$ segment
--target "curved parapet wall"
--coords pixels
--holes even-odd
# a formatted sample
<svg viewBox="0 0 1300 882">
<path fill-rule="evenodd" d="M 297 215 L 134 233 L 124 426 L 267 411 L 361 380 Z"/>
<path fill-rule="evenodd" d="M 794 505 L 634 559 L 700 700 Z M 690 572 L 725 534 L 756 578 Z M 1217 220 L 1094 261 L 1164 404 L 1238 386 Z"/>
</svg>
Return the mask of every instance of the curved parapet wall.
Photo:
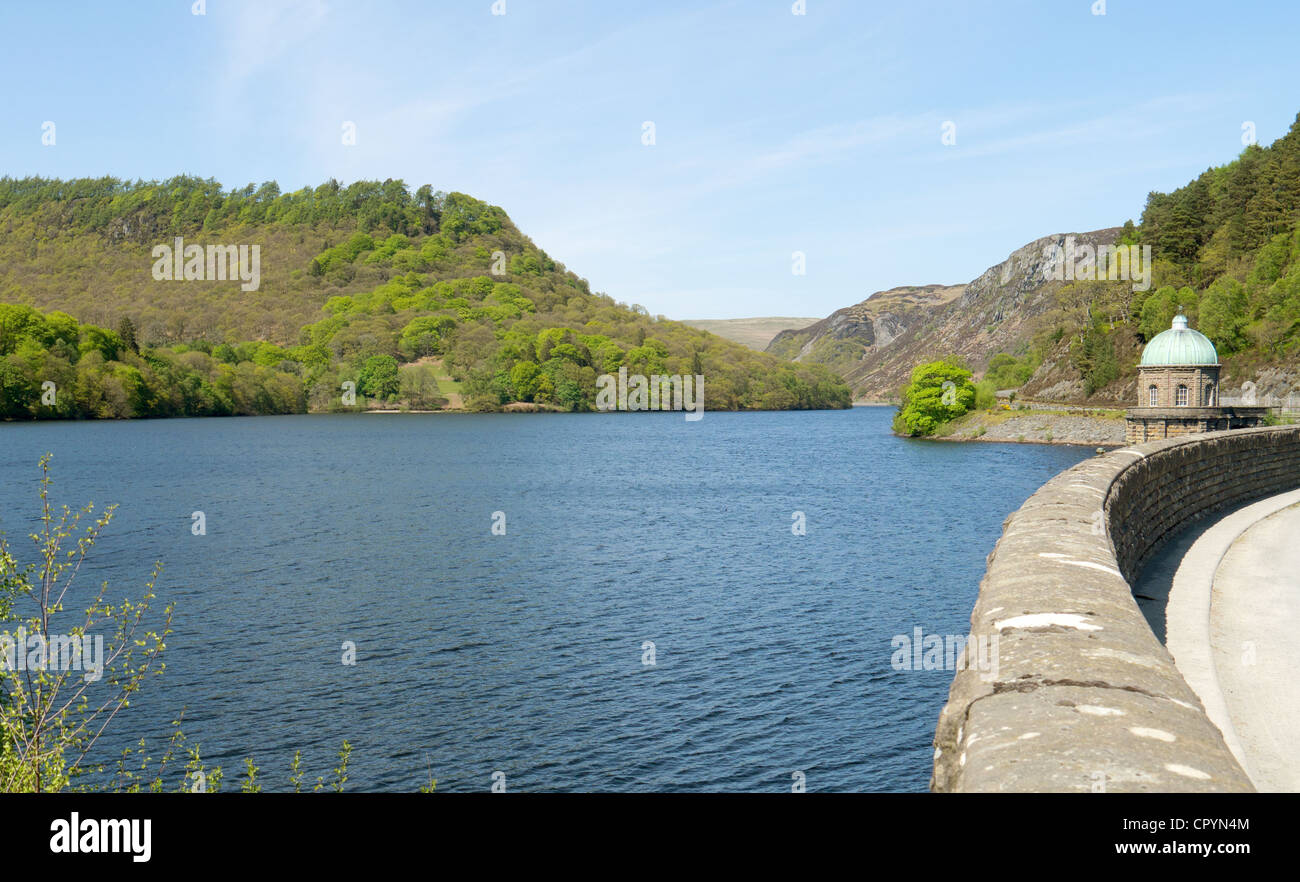
<svg viewBox="0 0 1300 882">
<path fill-rule="evenodd" d="M 1096 457 L 1054 477 L 1005 521 L 1003 535 L 992 552 L 972 616 L 971 642 L 993 647 L 992 665 L 973 663 L 957 673 L 936 730 L 932 791 L 1249 791 L 1253 787 L 1137 606 L 1129 583 L 1160 544 L 1195 519 L 1213 511 L 1300 486 L 1300 427 L 1266 427 L 1155 441 Z"/>
</svg>

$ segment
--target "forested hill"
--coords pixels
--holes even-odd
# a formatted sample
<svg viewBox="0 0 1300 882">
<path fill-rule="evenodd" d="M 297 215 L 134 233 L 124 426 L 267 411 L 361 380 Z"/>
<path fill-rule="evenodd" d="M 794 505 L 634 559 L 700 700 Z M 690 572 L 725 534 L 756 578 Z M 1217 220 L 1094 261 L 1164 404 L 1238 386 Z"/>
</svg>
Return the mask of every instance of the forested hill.
<svg viewBox="0 0 1300 882">
<path fill-rule="evenodd" d="M 848 389 L 836 375 L 818 365 L 793 365 L 598 293 L 522 235 L 503 210 L 462 194 L 409 189 L 402 181 L 328 183 L 286 194 L 273 182 L 227 190 L 211 179 L 180 177 L 161 182 L 0 178 L 0 417 L 113 417 L 285 412 L 344 408 L 339 389 L 348 379 L 357 384 L 357 405 L 493 410 L 519 401 L 550 409 L 591 410 L 601 373 L 703 374 L 707 409 L 787 409 L 849 406 Z M 199 264 L 160 281 L 154 249 L 179 239 L 191 247 L 236 246 L 259 246 L 260 267 L 255 291 L 239 278 L 193 278 L 213 271 Z M 42 394 L 46 381 L 55 384 L 54 404 Z"/>
<path fill-rule="evenodd" d="M 1071 394 L 1120 401 L 1136 400 L 1135 365 L 1143 343 L 1170 326 L 1171 319 L 1181 308 L 1194 326 L 1213 341 L 1225 366 L 1222 383 L 1226 392 L 1252 381 L 1260 394 L 1282 397 L 1300 387 L 1300 114 L 1287 134 L 1266 147 L 1252 144 L 1226 165 L 1210 168 L 1187 185 L 1170 193 L 1150 192 L 1139 225 L 1126 224 L 1119 241 L 1151 246 L 1154 263 L 1151 288 L 1143 292 L 1119 282 L 1079 282 L 1062 290 L 1058 311 L 1052 315 L 1056 347 L 1040 345 L 1044 362 L 1023 389 L 1032 396 Z"/>
</svg>

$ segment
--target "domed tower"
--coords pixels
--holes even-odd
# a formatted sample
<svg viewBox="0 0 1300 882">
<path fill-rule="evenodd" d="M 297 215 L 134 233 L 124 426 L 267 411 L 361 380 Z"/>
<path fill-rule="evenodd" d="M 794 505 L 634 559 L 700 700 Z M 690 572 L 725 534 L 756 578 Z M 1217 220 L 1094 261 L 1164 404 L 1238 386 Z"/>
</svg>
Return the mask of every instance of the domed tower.
<svg viewBox="0 0 1300 882">
<path fill-rule="evenodd" d="M 1126 439 L 1130 443 L 1203 432 L 1260 425 L 1267 411 L 1265 407 L 1220 407 L 1219 382 L 1220 365 L 1215 347 L 1207 337 L 1189 326 L 1187 317 L 1180 312 L 1173 320 L 1171 328 L 1155 336 L 1144 348 L 1138 368 L 1138 403 L 1127 412 Z"/>
<path fill-rule="evenodd" d="M 1139 407 L 1217 407 L 1217 392 L 1220 367 L 1215 346 L 1206 336 L 1190 328 L 1186 316 L 1180 313 L 1174 317 L 1171 328 L 1155 336 L 1143 350 L 1139 366 Z"/>
</svg>

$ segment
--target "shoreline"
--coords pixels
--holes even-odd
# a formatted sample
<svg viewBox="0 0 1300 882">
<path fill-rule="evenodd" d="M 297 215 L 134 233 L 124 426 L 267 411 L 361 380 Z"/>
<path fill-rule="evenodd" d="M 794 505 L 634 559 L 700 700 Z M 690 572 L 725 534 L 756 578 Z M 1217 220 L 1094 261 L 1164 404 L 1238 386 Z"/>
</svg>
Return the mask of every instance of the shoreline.
<svg viewBox="0 0 1300 882">
<path fill-rule="evenodd" d="M 1077 440 L 1055 438 L 1048 440 L 1041 439 L 989 437 L 962 438 L 933 436 L 919 439 L 933 441 L 955 443 L 976 443 L 980 442 L 1010 444 L 1020 444 L 1046 446 L 1072 446 L 1095 447 L 1099 450 L 1117 449 L 1126 445 L 1121 442 Z"/>
<path fill-rule="evenodd" d="M 999 411 L 971 411 L 948 424 L 932 440 L 967 442 L 973 441 L 1087 446 L 1105 448 L 1125 446 L 1125 422 L 1121 412 L 1096 410 L 1090 412 L 1033 410 Z"/>
</svg>

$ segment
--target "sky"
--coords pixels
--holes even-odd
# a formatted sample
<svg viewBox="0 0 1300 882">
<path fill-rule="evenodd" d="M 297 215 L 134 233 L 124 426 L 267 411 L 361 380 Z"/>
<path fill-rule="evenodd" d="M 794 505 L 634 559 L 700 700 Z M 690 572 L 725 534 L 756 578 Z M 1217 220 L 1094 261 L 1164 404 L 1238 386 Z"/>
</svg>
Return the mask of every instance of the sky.
<svg viewBox="0 0 1300 882">
<path fill-rule="evenodd" d="M 896 285 L 967 282 L 1039 236 L 1103 228 L 1139 218 L 1148 191 L 1168 191 L 1239 154 L 1250 131 L 1262 145 L 1284 135 L 1300 110 L 1300 2 L 1152 0 L 803 1 L 470 0 L 410 2 L 323 0 L 158 0 L 19 3 L 1 0 L 0 176 L 164 178 L 183 173 L 214 178 L 231 188 L 275 179 L 285 192 L 329 180 L 388 179 L 466 193 L 504 208 L 524 234 L 598 290 L 672 319 L 824 315 Z M 54 122 L 54 144 L 42 144 L 46 122 Z"/>
</svg>

